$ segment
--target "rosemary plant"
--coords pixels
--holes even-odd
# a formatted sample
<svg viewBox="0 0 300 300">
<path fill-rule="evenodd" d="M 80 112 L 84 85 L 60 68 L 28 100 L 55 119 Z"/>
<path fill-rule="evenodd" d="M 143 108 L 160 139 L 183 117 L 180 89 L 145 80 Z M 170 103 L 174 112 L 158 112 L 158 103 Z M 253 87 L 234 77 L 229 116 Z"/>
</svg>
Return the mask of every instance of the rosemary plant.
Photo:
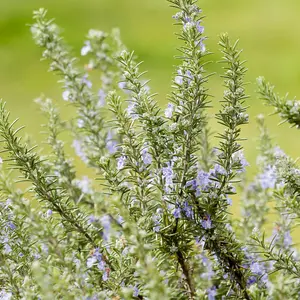
<svg viewBox="0 0 300 300">
<path fill-rule="evenodd" d="M 219 112 L 214 116 L 223 128 L 217 133 L 217 140 L 211 140 L 211 93 L 207 84 L 212 74 L 207 72 L 207 57 L 210 53 L 205 44 L 203 16 L 196 0 L 167 0 L 176 11 L 174 18 L 180 45 L 168 106 L 163 110 L 151 89 L 136 55 L 123 45 L 118 29 L 108 33 L 90 29 L 80 53 L 88 62 L 80 69 L 77 59 L 71 55 L 54 21 L 48 19 L 46 10 L 42 9 L 34 12 L 34 23 L 31 28 L 34 41 L 42 50 L 42 58 L 49 62 L 51 72 L 59 76 L 62 87 L 62 99 L 76 108 L 76 117 L 69 120 L 62 120 L 58 109 L 48 97 L 36 100 L 47 120 L 43 127 L 49 150 L 44 153 L 20 136 L 21 127 L 16 126 L 17 121 L 12 121 L 3 101 L 0 105 L 1 164 L 0 177 L 0 299 L 190 299 L 299 299 L 300 264 L 297 249 L 291 235 L 300 217 L 300 171 L 295 161 L 274 145 L 261 115 L 257 118 L 260 134 L 258 172 L 250 184 L 245 181 L 245 172 L 248 164 L 244 156 L 242 127 L 248 124 L 244 77 L 247 70 L 237 41 L 232 43 L 227 34 L 221 34 L 219 44 L 223 58 L 224 94 Z M 298 127 L 300 118 L 299 101 L 280 98 L 263 78 L 258 78 L 260 96 L 287 122 Z M 97 173 L 97 178 L 79 177 L 72 156 L 67 153 L 61 135 L 64 131 L 72 134 L 75 154 L 93 171 Z M 232 198 L 242 206 L 242 218 L 234 218 L 231 213 Z M 272 211 L 276 217 L 272 236 L 265 229 L 271 222 L 269 217 Z M 100 80 L 93 85 L 90 79 L 100 75 Z"/>
</svg>

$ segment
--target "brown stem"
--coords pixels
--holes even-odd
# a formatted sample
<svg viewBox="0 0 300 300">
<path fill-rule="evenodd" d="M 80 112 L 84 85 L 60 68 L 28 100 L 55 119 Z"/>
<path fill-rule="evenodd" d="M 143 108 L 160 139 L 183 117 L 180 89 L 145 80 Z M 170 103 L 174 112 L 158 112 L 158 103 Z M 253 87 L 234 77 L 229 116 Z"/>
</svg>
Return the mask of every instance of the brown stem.
<svg viewBox="0 0 300 300">
<path fill-rule="evenodd" d="M 176 253 L 177 255 L 178 261 L 182 269 L 183 273 L 185 276 L 186 281 L 188 285 L 189 291 L 189 299 L 191 300 L 195 299 L 196 293 L 196 292 L 192 276 L 189 266 L 184 257 L 181 251 L 177 251 Z"/>
</svg>

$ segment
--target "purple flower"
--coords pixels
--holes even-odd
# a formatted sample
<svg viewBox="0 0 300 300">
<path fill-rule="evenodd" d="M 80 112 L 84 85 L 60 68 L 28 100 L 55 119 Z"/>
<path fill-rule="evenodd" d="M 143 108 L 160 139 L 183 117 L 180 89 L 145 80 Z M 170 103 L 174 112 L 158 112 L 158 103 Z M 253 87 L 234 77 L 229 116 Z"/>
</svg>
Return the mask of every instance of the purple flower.
<svg viewBox="0 0 300 300">
<path fill-rule="evenodd" d="M 175 78 L 175 83 L 179 85 L 182 85 L 183 83 L 182 71 L 180 70 L 177 71 L 178 74 Z"/>
<path fill-rule="evenodd" d="M 97 258 L 94 256 L 90 257 L 87 259 L 87 268 L 91 268 L 97 261 Z"/>
<path fill-rule="evenodd" d="M 190 70 L 188 70 L 184 73 L 183 74 L 182 70 L 178 70 L 178 74 L 175 78 L 175 83 L 179 84 L 177 85 L 182 85 L 184 81 L 184 79 L 187 84 L 191 84 L 190 83 L 193 78 L 193 76 Z"/>
<path fill-rule="evenodd" d="M 204 229 L 210 229 L 212 228 L 212 224 L 211 219 L 209 214 L 208 214 L 202 219 L 201 224 Z"/>
<path fill-rule="evenodd" d="M 119 215 L 117 218 L 117 222 L 121 225 L 124 221 L 123 217 Z"/>
<path fill-rule="evenodd" d="M 185 74 L 186 79 L 188 84 L 190 84 L 192 79 L 193 79 L 193 76 L 190 70 L 187 70 Z"/>
<path fill-rule="evenodd" d="M 234 163 L 238 163 L 239 165 L 239 170 L 237 170 L 237 173 L 245 172 L 245 167 L 248 166 L 249 166 L 249 164 L 246 159 L 245 160 L 244 154 L 242 150 L 238 151 L 233 154 L 233 161 Z"/>
<path fill-rule="evenodd" d="M 93 253 L 92 256 L 87 259 L 87 267 L 90 268 L 97 262 L 98 262 L 98 264 L 102 262 L 102 255 L 99 251 L 99 248 L 96 248 Z"/>
<path fill-rule="evenodd" d="M 211 175 L 215 176 L 215 177 L 219 175 L 226 175 L 227 173 L 225 169 L 221 165 L 217 164 L 214 167 L 214 169 L 210 170 Z"/>
<path fill-rule="evenodd" d="M 126 161 L 126 156 L 123 155 L 117 159 L 117 169 L 120 170 L 124 168 Z"/>
<path fill-rule="evenodd" d="M 177 219 L 181 217 L 181 209 L 178 207 L 174 210 L 173 215 L 173 216 Z"/>
<path fill-rule="evenodd" d="M 134 290 L 133 295 L 133 297 L 138 297 L 139 295 L 139 290 L 137 284 L 136 284 L 133 289 Z"/>
<path fill-rule="evenodd" d="M 167 165 L 167 167 L 163 167 L 162 169 L 163 177 L 165 181 L 165 190 L 167 193 L 171 191 L 173 184 L 173 179 L 174 175 L 173 170 L 173 162 L 168 162 Z"/>
<path fill-rule="evenodd" d="M 0 291 L 0 299 L 4 300 L 8 300 L 12 299 L 12 293 L 8 292 L 7 293 L 4 289 Z"/>
<path fill-rule="evenodd" d="M 4 253 L 7 254 L 11 252 L 12 250 L 11 246 L 9 244 L 5 243 L 4 246 Z"/>
<path fill-rule="evenodd" d="M 85 74 L 82 79 L 82 84 L 86 85 L 89 89 L 90 88 L 92 87 L 92 82 L 87 79 L 89 77 L 87 76 L 89 75 Z"/>
<path fill-rule="evenodd" d="M 99 263 L 98 261 L 98 265 L 97 265 L 99 270 L 103 271 L 104 269 L 105 271 L 105 263 L 102 259 Z"/>
<path fill-rule="evenodd" d="M 103 281 L 107 281 L 109 277 L 109 271 L 105 270 L 105 272 L 103 274 L 102 279 Z"/>
<path fill-rule="evenodd" d="M 161 214 L 161 209 L 157 209 L 156 214 L 153 215 L 152 218 L 153 221 L 155 226 L 153 227 L 153 231 L 155 232 L 159 232 L 160 228 L 160 223 L 162 215 Z"/>
<path fill-rule="evenodd" d="M 289 248 L 292 244 L 292 238 L 289 230 L 288 230 L 284 232 L 283 241 L 284 247 Z"/>
<path fill-rule="evenodd" d="M 188 201 L 185 201 L 183 206 L 183 210 L 186 217 L 192 219 L 193 217 L 193 212 L 192 208 L 188 203 Z"/>
<path fill-rule="evenodd" d="M 47 245 L 43 243 L 41 246 L 42 253 L 43 251 L 46 255 L 47 253 L 48 255 L 49 249 Z"/>
<path fill-rule="evenodd" d="M 126 87 L 126 82 L 120 82 L 119 81 L 118 86 L 120 89 L 125 89 Z"/>
<path fill-rule="evenodd" d="M 87 194 L 91 194 L 92 192 L 92 190 L 90 186 L 91 185 L 91 181 L 87 176 L 83 176 L 82 180 L 77 180 L 76 182 L 77 186 L 81 189 L 82 193 Z"/>
<path fill-rule="evenodd" d="M 117 150 L 117 143 L 114 139 L 113 141 L 113 134 L 111 130 L 108 130 L 107 136 L 106 139 L 106 147 L 109 152 L 109 153 L 114 154 Z"/>
<path fill-rule="evenodd" d="M 205 239 L 203 236 L 200 240 L 200 237 L 196 237 L 195 240 L 195 241 L 198 246 L 203 248 L 205 244 Z"/>
<path fill-rule="evenodd" d="M 264 269 L 262 265 L 258 262 L 256 261 L 252 261 L 250 267 L 251 272 L 257 275 L 262 275 L 264 273 Z"/>
<path fill-rule="evenodd" d="M 8 226 L 11 230 L 15 230 L 16 229 L 16 225 L 12 222 L 10 222 L 12 221 L 8 222 Z"/>
<path fill-rule="evenodd" d="M 206 272 L 205 272 L 201 274 L 201 278 L 203 278 L 209 281 L 210 281 L 215 274 L 214 270 L 213 269 L 213 264 L 211 260 L 206 256 L 202 253 L 200 256 L 202 260 L 203 265 L 206 267 Z"/>
<path fill-rule="evenodd" d="M 127 109 L 127 112 L 133 120 L 139 119 L 138 118 L 138 114 L 135 113 L 135 111 L 136 103 L 132 101 L 131 102 L 130 101 Z"/>
<path fill-rule="evenodd" d="M 145 165 L 148 165 L 152 163 L 152 157 L 150 153 L 149 153 L 147 148 L 146 148 L 141 151 L 142 159 Z"/>
<path fill-rule="evenodd" d="M 82 146 L 82 142 L 78 140 L 74 140 L 72 145 L 74 149 L 77 156 L 80 157 L 83 162 L 87 163 L 88 161 L 88 160 L 83 150 Z"/>
<path fill-rule="evenodd" d="M 161 226 L 157 225 L 153 227 L 153 231 L 155 232 L 159 232 L 160 231 L 160 227 Z"/>
<path fill-rule="evenodd" d="M 200 25 L 201 20 L 200 22 L 200 20 L 196 22 L 196 28 L 199 33 L 203 34 L 204 30 L 204 26 Z"/>
<path fill-rule="evenodd" d="M 48 209 L 46 213 L 46 216 L 49 217 L 53 214 L 53 211 L 50 209 Z"/>
<path fill-rule="evenodd" d="M 201 38 L 199 44 L 201 52 L 204 53 L 206 51 L 206 47 L 204 43 L 203 44 L 204 38 Z"/>
<path fill-rule="evenodd" d="M 280 157 L 284 157 L 286 156 L 283 150 L 281 149 L 279 148 L 281 147 L 276 146 L 275 148 L 274 146 L 273 153 L 276 158 Z"/>
<path fill-rule="evenodd" d="M 106 94 L 103 89 L 99 89 L 98 94 L 98 101 L 97 105 L 98 107 L 102 107 L 106 104 L 105 103 Z"/>
<path fill-rule="evenodd" d="M 173 113 L 174 107 L 175 106 L 171 103 L 169 103 L 166 110 L 165 111 L 165 115 L 167 118 L 171 118 Z"/>
<path fill-rule="evenodd" d="M 210 182 L 209 175 L 209 174 L 201 170 L 199 172 L 198 170 L 197 179 L 197 187 L 198 187 L 202 190 L 206 190 L 206 189 Z"/>
<path fill-rule="evenodd" d="M 275 188 L 276 180 L 276 170 L 275 166 L 270 166 L 270 165 L 265 168 L 264 173 L 260 174 L 259 179 L 262 189 L 266 189 L 271 188 L 271 189 Z"/>
<path fill-rule="evenodd" d="M 102 216 L 100 220 L 101 224 L 103 227 L 103 236 L 104 240 L 106 240 L 107 241 L 109 237 L 109 233 L 111 226 L 110 221 L 110 217 L 107 215 L 103 215 L 105 216 Z"/>
<path fill-rule="evenodd" d="M 210 181 L 211 182 L 209 178 L 210 175 L 207 173 L 201 170 L 199 170 L 197 174 L 197 178 L 189 181 L 187 182 L 186 186 L 192 186 L 193 190 L 197 191 L 196 192 L 196 196 L 200 196 L 202 191 L 205 191 L 209 185 Z"/>
<path fill-rule="evenodd" d="M 212 287 L 207 290 L 207 292 L 208 300 L 215 300 L 215 297 L 217 293 L 216 288 L 215 286 Z"/>
<path fill-rule="evenodd" d="M 97 222 L 97 218 L 93 215 L 90 215 L 88 219 L 88 223 L 91 224 Z"/>
<path fill-rule="evenodd" d="M 230 198 L 226 195 L 226 200 L 228 205 L 231 206 L 232 206 L 232 199 Z"/>
<path fill-rule="evenodd" d="M 246 265 L 245 267 L 249 268 L 251 272 L 253 275 L 248 278 L 247 283 L 249 285 L 251 285 L 257 282 L 258 278 L 260 278 L 260 282 L 265 283 L 263 284 L 268 284 L 268 276 L 266 273 L 266 269 L 263 263 L 259 262 L 256 257 L 250 256 L 249 256 L 246 251 L 246 257 L 250 258 L 250 264 Z"/>
</svg>

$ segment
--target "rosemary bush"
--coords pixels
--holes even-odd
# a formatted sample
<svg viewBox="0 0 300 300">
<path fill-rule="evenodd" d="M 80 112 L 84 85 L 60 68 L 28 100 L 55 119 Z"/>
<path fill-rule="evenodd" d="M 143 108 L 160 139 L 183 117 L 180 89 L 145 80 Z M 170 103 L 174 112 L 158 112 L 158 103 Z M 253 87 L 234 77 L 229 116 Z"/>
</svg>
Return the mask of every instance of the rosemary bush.
<svg viewBox="0 0 300 300">
<path fill-rule="evenodd" d="M 194 0 L 167 0 L 177 11 L 174 17 L 181 43 L 168 104 L 164 112 L 158 105 L 135 55 L 123 45 L 118 30 L 107 33 L 90 29 L 80 54 L 89 58 L 84 68 L 77 68 L 78 60 L 71 56 L 54 21 L 48 19 L 44 8 L 34 12 L 34 23 L 31 28 L 34 41 L 42 50 L 42 58 L 50 62 L 50 71 L 59 76 L 63 99 L 76 108 L 76 117 L 69 120 L 62 120 L 58 109 L 50 99 L 42 97 L 36 101 L 47 118 L 45 129 L 50 152 L 44 154 L 18 135 L 21 128 L 11 121 L 3 101 L 0 105 L 0 129 L 2 154 L 0 180 L 1 191 L 0 214 L 0 299 L 269 299 L 299 299 L 300 285 L 300 270 L 299 257 L 291 237 L 300 216 L 300 168 L 270 138 L 262 115 L 258 116 L 257 123 L 260 130 L 260 154 L 257 160 L 259 171 L 251 183 L 246 185 L 245 171 L 248 164 L 243 154 L 243 136 L 241 128 L 248 123 L 244 77 L 247 70 L 237 42 L 231 42 L 227 34 L 221 34 L 219 44 L 223 57 L 224 94 L 219 112 L 214 116 L 224 129 L 217 133 L 217 145 L 212 144 L 209 111 L 211 95 L 206 85 L 211 75 L 205 71 L 209 52 L 206 48 L 202 13 Z M 280 97 L 263 78 L 258 78 L 260 97 L 293 126 L 300 126 L 300 102 Z M 77 177 L 73 159 L 66 153 L 61 132 L 69 132 L 73 137 L 73 146 L 78 157 L 98 175 L 96 179 Z M 275 208 L 277 217 L 272 237 L 264 232 L 271 206 Z M 230 213 L 232 197 L 241 204 L 242 217 L 236 220 Z M 92 86 L 91 77 L 99 78 L 96 89 Z"/>
</svg>

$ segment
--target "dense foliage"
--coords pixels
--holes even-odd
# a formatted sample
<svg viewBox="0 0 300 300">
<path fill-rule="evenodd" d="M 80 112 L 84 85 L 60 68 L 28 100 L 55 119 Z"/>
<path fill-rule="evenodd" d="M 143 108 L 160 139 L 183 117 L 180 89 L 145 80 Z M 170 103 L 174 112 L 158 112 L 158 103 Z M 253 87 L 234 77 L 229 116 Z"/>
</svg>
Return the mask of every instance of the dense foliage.
<svg viewBox="0 0 300 300">
<path fill-rule="evenodd" d="M 117 30 L 107 33 L 91 29 L 80 53 L 89 59 L 83 70 L 77 67 L 77 60 L 70 55 L 53 20 L 48 20 L 44 9 L 35 12 L 31 30 L 36 44 L 43 49 L 42 58 L 50 62 L 50 71 L 58 75 L 63 88 L 62 98 L 77 109 L 76 119 L 62 120 L 58 109 L 49 98 L 41 98 L 36 101 L 47 118 L 45 127 L 50 152 L 45 155 L 19 136 L 16 121 L 11 122 L 3 101 L 0 105 L 0 134 L 2 138 L 0 224 L 0 299 L 246 299 L 298 299 L 300 290 L 300 271 L 299 256 L 293 245 L 291 234 L 300 216 L 300 169 L 270 138 L 262 115 L 256 119 L 260 130 L 260 155 L 257 160 L 259 172 L 248 186 L 245 181 L 245 171 L 248 164 L 243 154 L 241 127 L 248 123 L 244 77 L 247 70 L 237 43 L 232 43 L 226 34 L 221 35 L 219 43 L 223 56 L 225 90 L 219 113 L 215 117 L 223 129 L 217 134 L 218 144 L 212 145 L 208 108 L 211 104 L 207 83 L 211 75 L 205 72 L 209 52 L 206 48 L 202 14 L 195 0 L 168 0 L 177 11 L 173 18 L 180 29 L 178 36 L 181 43 L 168 106 L 162 112 L 150 90 L 134 54 L 123 45 Z M 300 106 L 298 101 L 281 98 L 263 78 L 258 78 L 258 84 L 261 98 L 276 109 L 282 118 L 294 126 L 300 126 Z M 61 136 L 64 131 L 73 135 L 75 152 L 86 165 L 97 173 L 97 180 L 77 177 L 73 160 L 65 153 L 65 146 Z M 275 207 L 277 220 L 272 237 L 265 236 L 264 230 L 271 208 Z M 242 218 L 234 219 L 230 212 L 231 201 L 238 201 L 242 207 Z M 100 77 L 96 89 L 89 79 Z M 20 186 L 19 181 L 27 182 Z"/>
</svg>

